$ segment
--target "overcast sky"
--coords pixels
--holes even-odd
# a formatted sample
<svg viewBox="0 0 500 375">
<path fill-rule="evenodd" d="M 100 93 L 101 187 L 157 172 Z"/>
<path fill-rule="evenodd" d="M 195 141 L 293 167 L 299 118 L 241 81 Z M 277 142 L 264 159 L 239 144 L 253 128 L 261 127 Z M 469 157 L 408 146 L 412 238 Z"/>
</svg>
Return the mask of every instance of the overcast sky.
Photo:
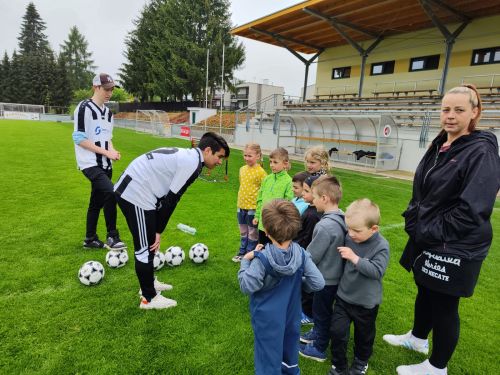
<svg viewBox="0 0 500 375">
<path fill-rule="evenodd" d="M 71 27 L 75 25 L 88 41 L 90 50 L 98 70 L 115 76 L 124 61 L 124 40 L 128 32 L 133 29 L 133 20 L 137 18 L 147 0 L 32 0 L 47 28 L 45 32 L 52 48 L 59 53 L 60 46 L 67 37 Z M 246 60 L 244 66 L 234 75 L 239 79 L 261 83 L 265 78 L 273 84 L 285 87 L 286 95 L 299 95 L 304 79 L 304 64 L 285 49 L 244 38 L 239 38 L 246 47 Z M 6 50 L 10 58 L 14 49 L 18 49 L 18 39 L 22 19 L 30 0 L 0 0 L 0 49 L 1 57 Z M 231 19 L 233 26 L 241 25 L 301 2 L 297 0 L 231 0 Z M 316 73 L 316 65 L 312 63 L 309 75 L 309 84 L 314 82 Z"/>
</svg>

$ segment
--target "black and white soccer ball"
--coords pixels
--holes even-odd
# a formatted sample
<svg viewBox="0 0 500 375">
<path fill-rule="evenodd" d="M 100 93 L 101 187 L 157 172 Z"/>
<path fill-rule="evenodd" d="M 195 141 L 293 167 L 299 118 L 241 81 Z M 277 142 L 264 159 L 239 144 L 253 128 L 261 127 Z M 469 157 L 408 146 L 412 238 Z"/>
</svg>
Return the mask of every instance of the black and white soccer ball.
<svg viewBox="0 0 500 375">
<path fill-rule="evenodd" d="M 205 244 L 201 243 L 196 243 L 190 248 L 189 253 L 189 258 L 195 263 L 201 263 L 205 262 L 208 258 L 209 254 L 208 248 Z"/>
<path fill-rule="evenodd" d="M 168 265 L 172 267 L 181 265 L 183 262 L 185 258 L 185 253 L 181 247 L 177 246 L 170 246 L 165 252 L 165 260 L 167 264 Z"/>
<path fill-rule="evenodd" d="M 105 260 L 109 267 L 114 268 L 118 268 L 122 267 L 127 263 L 129 258 L 126 250 L 110 250 L 106 255 L 106 256 Z"/>
<path fill-rule="evenodd" d="M 79 268 L 78 277 L 82 284 L 89 286 L 98 284 L 103 278 L 105 273 L 104 268 L 100 262 L 96 261 L 89 261 L 84 263 L 80 269 Z"/>
<path fill-rule="evenodd" d="M 155 270 L 159 270 L 164 267 L 165 261 L 165 256 L 161 251 L 157 251 L 155 254 L 153 261 L 153 265 Z"/>
</svg>

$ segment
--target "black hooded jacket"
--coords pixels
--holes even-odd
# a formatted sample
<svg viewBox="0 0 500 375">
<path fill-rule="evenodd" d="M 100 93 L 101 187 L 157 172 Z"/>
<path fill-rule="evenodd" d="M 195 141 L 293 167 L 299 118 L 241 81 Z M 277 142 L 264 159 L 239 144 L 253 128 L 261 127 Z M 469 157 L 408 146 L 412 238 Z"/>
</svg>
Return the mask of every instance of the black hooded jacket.
<svg viewBox="0 0 500 375">
<path fill-rule="evenodd" d="M 480 260 L 485 259 L 492 241 L 492 230 L 490 219 L 497 193 L 500 187 L 500 162 L 497 139 L 493 133 L 485 131 L 476 131 L 461 137 L 454 141 L 446 152 L 439 152 L 440 148 L 446 140 L 446 134 L 436 137 L 420 162 L 415 173 L 412 198 L 403 216 L 405 220 L 405 229 L 410 237 L 399 262 L 409 271 L 416 258 L 424 250 L 432 250 L 436 252 L 458 256 L 470 260 Z"/>
</svg>

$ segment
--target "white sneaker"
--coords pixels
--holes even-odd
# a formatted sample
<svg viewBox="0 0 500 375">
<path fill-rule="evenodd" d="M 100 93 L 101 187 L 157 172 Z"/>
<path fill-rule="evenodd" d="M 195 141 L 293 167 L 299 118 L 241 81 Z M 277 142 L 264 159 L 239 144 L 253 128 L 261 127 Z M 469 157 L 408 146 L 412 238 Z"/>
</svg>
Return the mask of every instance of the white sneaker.
<svg viewBox="0 0 500 375">
<path fill-rule="evenodd" d="M 419 364 L 400 366 L 396 368 L 398 375 L 447 375 L 447 368 L 439 369 L 431 365 L 429 361 L 425 359 L 425 361 Z"/>
<path fill-rule="evenodd" d="M 383 340 L 392 345 L 397 346 L 401 346 L 411 350 L 413 350 L 427 355 L 429 350 L 428 345 L 428 340 L 419 339 L 413 336 L 411 329 L 407 334 L 401 335 L 393 335 L 387 334 L 383 336 Z"/>
<path fill-rule="evenodd" d="M 173 289 L 173 286 L 169 284 L 161 282 L 155 277 L 154 282 L 154 287 L 156 291 L 157 292 L 168 291 Z M 142 289 L 139 290 L 139 295 L 143 296 L 142 295 Z"/>
<path fill-rule="evenodd" d="M 176 301 L 162 296 L 161 294 L 157 294 L 149 303 L 143 296 L 141 299 L 140 306 L 138 306 L 142 309 L 165 309 L 169 308 L 174 307 L 178 304 L 177 303 Z"/>
</svg>

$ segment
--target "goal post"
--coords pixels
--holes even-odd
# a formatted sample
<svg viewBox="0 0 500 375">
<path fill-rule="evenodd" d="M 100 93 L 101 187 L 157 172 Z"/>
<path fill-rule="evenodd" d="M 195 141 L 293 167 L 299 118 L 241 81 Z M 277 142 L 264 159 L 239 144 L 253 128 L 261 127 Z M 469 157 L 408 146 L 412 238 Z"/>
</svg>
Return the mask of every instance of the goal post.
<svg viewBox="0 0 500 375">
<path fill-rule="evenodd" d="M 39 120 L 41 116 L 45 113 L 45 109 L 43 105 L 38 105 L 18 103 L 5 103 L 1 102 L 0 105 L 0 118 L 9 119 Z"/>
<path fill-rule="evenodd" d="M 165 130 L 166 126 L 170 126 L 170 120 L 167 112 L 160 110 L 145 110 L 138 109 L 136 112 L 135 126 L 134 129 L 137 132 L 144 132 L 154 134 L 152 135 L 163 137 L 167 135 Z"/>
</svg>

